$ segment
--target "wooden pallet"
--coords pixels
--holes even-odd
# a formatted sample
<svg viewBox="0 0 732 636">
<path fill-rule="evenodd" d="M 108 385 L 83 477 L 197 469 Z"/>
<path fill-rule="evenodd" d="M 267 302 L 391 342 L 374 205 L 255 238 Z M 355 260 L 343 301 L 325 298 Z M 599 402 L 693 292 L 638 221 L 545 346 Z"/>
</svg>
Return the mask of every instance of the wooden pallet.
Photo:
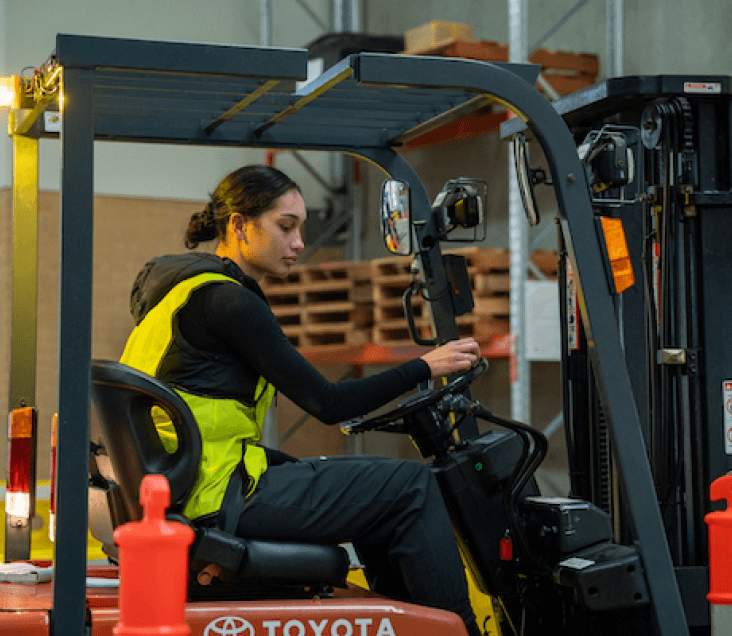
<svg viewBox="0 0 732 636">
<path fill-rule="evenodd" d="M 286 279 L 264 278 L 262 287 L 286 335 L 295 346 L 309 348 L 336 345 L 359 345 L 371 343 L 386 346 L 413 345 L 404 313 L 402 297 L 413 277 L 411 272 L 412 258 L 393 256 L 366 262 L 344 262 L 297 266 Z M 449 251 L 465 257 L 474 300 L 474 311 L 456 319 L 460 336 L 471 336 L 482 343 L 509 332 L 510 297 L 509 250 L 502 248 L 469 247 Z M 421 337 L 429 340 L 432 336 L 431 322 L 425 300 L 418 295 L 411 298 L 415 317 L 415 325 Z M 531 254 L 531 261 L 548 277 L 556 276 L 557 254 L 549 250 L 540 250 Z"/>
<path fill-rule="evenodd" d="M 273 312 L 279 321 L 285 334 L 296 347 L 364 344 L 370 340 L 370 328 L 373 323 L 372 298 L 373 294 L 370 279 L 371 268 L 367 262 L 339 262 L 297 266 L 286 279 L 264 278 L 262 286 Z"/>
<path fill-rule="evenodd" d="M 472 337 L 481 342 L 487 342 L 496 336 L 504 335 L 509 333 L 509 323 L 507 317 L 502 317 L 472 314 L 457 317 L 458 332 L 460 337 Z M 385 346 L 401 346 L 414 344 L 408 329 L 406 319 L 374 323 L 372 340 L 374 344 Z M 429 319 L 415 319 L 415 325 L 421 338 L 431 339 L 433 334 Z"/>
<path fill-rule="evenodd" d="M 565 95 L 595 83 L 599 73 L 599 57 L 595 54 L 566 52 L 540 48 L 533 52 L 529 59 L 530 63 L 542 65 L 542 72 L 555 91 L 561 95 Z M 434 55 L 492 61 L 507 62 L 509 58 L 508 45 L 489 40 L 464 40 L 452 38 L 421 50 L 409 52 L 415 55 Z"/>
<path fill-rule="evenodd" d="M 456 319 L 461 337 L 471 336 L 482 342 L 488 341 L 493 337 L 509 333 L 510 299 L 510 250 L 503 248 L 481 247 L 465 247 L 447 252 L 465 257 L 474 301 L 473 311 Z M 398 346 L 412 343 L 403 309 L 402 296 L 412 278 L 410 271 L 411 259 L 402 257 L 389 257 L 372 261 L 374 305 L 373 309 L 374 323 L 372 337 L 373 343 L 388 346 Z M 415 318 L 415 325 L 421 337 L 428 339 L 432 337 L 432 330 L 425 299 L 414 295 L 412 302 Z M 556 276 L 557 258 L 555 251 L 539 250 L 531 254 L 531 261 L 549 278 Z"/>
<path fill-rule="evenodd" d="M 469 247 L 449 251 L 465 258 L 474 296 L 478 296 L 475 310 L 468 315 L 457 317 L 459 334 L 464 337 L 471 336 L 481 340 L 487 340 L 494 336 L 508 332 L 508 271 L 510 255 L 508 250 L 500 248 Z M 372 261 L 374 304 L 374 324 L 372 338 L 375 344 L 397 346 L 412 343 L 403 309 L 402 297 L 412 278 L 410 271 L 412 259 L 402 257 L 389 257 Z M 432 337 L 432 330 L 425 300 L 418 295 L 411 298 L 415 319 L 415 325 L 421 337 L 428 339 Z"/>
<path fill-rule="evenodd" d="M 369 343 L 371 339 L 370 330 L 361 329 L 345 323 L 322 323 L 318 325 L 298 326 L 283 326 L 283 331 L 293 345 L 299 348 L 305 348 L 350 345 L 360 345 Z"/>
<path fill-rule="evenodd" d="M 465 258 L 469 274 L 476 273 L 503 272 L 507 273 L 510 265 L 510 251 L 505 248 L 471 246 L 447 251 L 446 253 L 461 255 Z"/>
<path fill-rule="evenodd" d="M 558 255 L 554 250 L 540 249 L 530 253 L 530 260 L 547 278 L 554 279 L 557 277 L 558 267 Z"/>
<path fill-rule="evenodd" d="M 404 314 L 402 296 L 412 280 L 411 266 L 413 261 L 411 257 L 394 256 L 371 260 L 374 307 L 374 323 L 372 331 L 372 343 L 381 345 L 390 346 L 414 344 L 408 330 L 406 319 Z M 417 318 L 421 320 L 425 305 L 423 298 L 414 297 L 413 304 Z"/>
<path fill-rule="evenodd" d="M 510 250 L 503 248 L 479 247 L 468 247 L 452 252 L 465 257 L 472 290 L 474 306 L 472 312 L 466 316 L 458 317 L 457 321 L 460 335 L 469 335 L 480 341 L 486 341 L 495 336 L 509 333 L 510 300 L 509 296 L 510 286 Z"/>
<path fill-rule="evenodd" d="M 412 258 L 395 256 L 371 260 L 371 279 L 373 288 L 374 316 L 375 321 L 390 320 L 395 312 L 393 308 L 401 308 L 402 296 L 412 280 L 413 276 L 411 272 Z"/>
</svg>

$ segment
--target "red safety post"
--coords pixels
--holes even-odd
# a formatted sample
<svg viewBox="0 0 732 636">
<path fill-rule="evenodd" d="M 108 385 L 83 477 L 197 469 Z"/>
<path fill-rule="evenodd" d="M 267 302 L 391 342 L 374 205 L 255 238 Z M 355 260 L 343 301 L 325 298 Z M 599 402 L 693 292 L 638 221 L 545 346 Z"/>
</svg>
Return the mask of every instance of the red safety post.
<svg viewBox="0 0 732 636">
<path fill-rule="evenodd" d="M 715 501 L 725 500 L 727 504 L 726 510 L 714 511 L 709 513 L 704 517 L 708 526 L 709 544 L 709 592 L 707 597 L 712 606 L 712 635 L 732 634 L 732 475 L 724 475 L 713 482 L 710 487 L 710 500 Z"/>
<path fill-rule="evenodd" d="M 180 523 L 165 521 L 165 512 L 170 504 L 170 489 L 166 478 L 161 475 L 147 475 L 141 483 L 140 500 L 144 509 L 143 521 L 124 524 L 115 530 L 114 537 L 119 549 L 119 574 L 120 578 L 119 599 L 120 619 L 114 630 L 115 636 L 188 636 L 191 632 L 185 621 L 185 604 L 187 597 L 188 551 L 194 537 L 193 529 Z"/>
</svg>

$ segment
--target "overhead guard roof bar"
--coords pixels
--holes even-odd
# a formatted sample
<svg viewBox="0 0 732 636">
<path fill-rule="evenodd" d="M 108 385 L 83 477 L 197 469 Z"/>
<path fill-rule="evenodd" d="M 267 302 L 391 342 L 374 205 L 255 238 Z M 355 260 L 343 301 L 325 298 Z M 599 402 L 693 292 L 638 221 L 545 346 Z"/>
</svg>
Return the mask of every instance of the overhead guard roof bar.
<svg viewBox="0 0 732 636">
<path fill-rule="evenodd" d="M 296 112 L 309 103 L 317 98 L 342 81 L 352 76 L 353 72 L 350 61 L 350 56 L 332 67 L 312 82 L 308 83 L 299 91 L 294 94 L 301 97 L 296 102 L 280 113 L 276 115 L 255 131 L 255 135 L 259 136 L 266 130 L 272 126 L 282 121 Z"/>
<path fill-rule="evenodd" d="M 456 121 L 464 116 L 488 105 L 495 101 L 490 95 L 479 95 L 459 105 L 415 126 L 390 140 L 391 145 L 402 145 L 407 142 L 442 126 Z"/>
<path fill-rule="evenodd" d="M 399 69 L 395 75 L 391 74 L 394 64 L 410 65 L 410 88 L 419 87 L 432 88 L 437 86 L 429 63 L 419 62 L 434 59 L 430 56 L 400 56 L 396 59 L 392 56 L 388 56 L 390 69 L 383 66 L 387 57 L 382 53 L 361 53 L 356 62 L 356 78 L 362 85 L 385 86 L 395 86 L 393 78 L 401 74 Z M 390 140 L 390 145 L 401 145 L 421 135 L 453 122 L 468 114 L 493 103 L 501 103 L 496 97 L 483 93 L 435 116 L 403 132 Z M 491 62 L 490 64 L 508 69 L 532 85 L 536 82 L 540 69 L 540 65 L 530 64 L 512 64 L 508 65 L 498 62 Z M 459 91 L 471 90 L 460 81 L 453 86 L 438 85 L 443 88 Z M 439 57 L 440 64 L 460 63 L 461 60 Z"/>
<path fill-rule="evenodd" d="M 56 40 L 56 58 L 61 66 L 96 69 L 107 68 L 212 75 L 303 80 L 307 77 L 308 50 L 299 48 L 273 48 L 253 46 L 240 46 L 113 38 L 59 34 Z"/>
<path fill-rule="evenodd" d="M 269 80 L 247 96 L 237 104 L 231 108 L 204 128 L 204 132 L 209 135 L 220 125 L 234 116 L 248 106 L 253 103 L 263 95 L 268 92 L 280 83 L 279 80 Z"/>
<path fill-rule="evenodd" d="M 358 64 L 355 56 L 349 56 L 326 71 L 316 79 L 309 83 L 294 94 L 298 99 L 253 131 L 256 137 L 260 137 L 266 130 L 290 117 L 340 83 L 354 76 L 354 66 Z M 466 101 L 462 101 L 452 108 L 439 112 L 432 118 L 425 120 L 387 141 L 389 145 L 400 145 L 425 133 L 452 122 L 467 114 L 482 108 L 495 101 L 493 97 L 482 94 Z M 205 132 L 209 134 L 222 123 L 230 119 L 255 101 L 267 91 L 263 87 L 243 100 L 205 128 Z M 386 86 L 376 82 L 372 86 L 390 89 L 407 97 L 408 87 L 403 85 L 395 86 Z M 525 65 L 525 75 L 533 77 L 535 73 L 533 65 Z M 411 88 L 412 95 L 416 89 Z M 419 57 L 417 63 L 424 58 Z M 441 107 L 446 106 L 443 101 Z"/>
</svg>

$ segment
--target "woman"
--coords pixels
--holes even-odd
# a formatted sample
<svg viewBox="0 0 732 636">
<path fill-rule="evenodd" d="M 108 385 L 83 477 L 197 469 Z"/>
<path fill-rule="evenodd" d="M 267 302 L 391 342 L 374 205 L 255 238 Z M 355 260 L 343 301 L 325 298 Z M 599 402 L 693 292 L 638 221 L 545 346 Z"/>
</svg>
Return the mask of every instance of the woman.
<svg viewBox="0 0 732 636">
<path fill-rule="evenodd" d="M 223 178 L 203 212 L 192 216 L 186 235 L 186 246 L 191 250 L 204 241 L 218 240 L 215 255 L 196 253 L 160 257 L 148 263 L 139 274 L 132 292 L 131 308 L 136 324 L 121 361 L 173 385 L 190 407 L 200 427 L 203 445 L 199 477 L 183 513 L 200 523 L 222 515 L 231 520 L 231 506 L 222 505 L 228 487 L 243 466 L 248 496 L 233 525 L 240 536 L 328 543 L 352 542 L 364 563 L 368 580 L 376 592 L 458 612 L 473 633 L 478 633 L 469 600 L 463 567 L 440 492 L 430 470 L 420 463 L 373 457 L 316 458 L 288 461 L 258 446 L 262 423 L 276 388 L 306 411 L 328 425 L 374 410 L 432 377 L 469 369 L 479 358 L 479 347 L 472 338 L 451 342 L 409 362 L 370 377 L 343 383 L 329 383 L 287 340 L 257 283 L 263 275 L 287 276 L 304 247 L 300 232 L 307 212 L 298 186 L 279 170 L 264 166 L 246 166 Z M 176 439 L 168 423 L 162 421 L 158 426 L 165 444 L 173 448 Z"/>
</svg>

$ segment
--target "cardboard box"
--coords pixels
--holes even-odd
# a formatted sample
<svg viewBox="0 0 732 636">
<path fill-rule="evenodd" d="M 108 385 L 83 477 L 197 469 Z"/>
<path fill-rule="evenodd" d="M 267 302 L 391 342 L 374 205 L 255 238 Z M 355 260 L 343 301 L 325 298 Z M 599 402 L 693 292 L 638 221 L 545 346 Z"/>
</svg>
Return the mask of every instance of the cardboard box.
<svg viewBox="0 0 732 636">
<path fill-rule="evenodd" d="M 423 51 L 454 40 L 465 40 L 470 41 L 474 40 L 474 30 L 472 25 L 452 22 L 437 21 L 433 21 L 429 23 L 406 31 L 405 36 L 405 52 L 408 53 Z"/>
</svg>

